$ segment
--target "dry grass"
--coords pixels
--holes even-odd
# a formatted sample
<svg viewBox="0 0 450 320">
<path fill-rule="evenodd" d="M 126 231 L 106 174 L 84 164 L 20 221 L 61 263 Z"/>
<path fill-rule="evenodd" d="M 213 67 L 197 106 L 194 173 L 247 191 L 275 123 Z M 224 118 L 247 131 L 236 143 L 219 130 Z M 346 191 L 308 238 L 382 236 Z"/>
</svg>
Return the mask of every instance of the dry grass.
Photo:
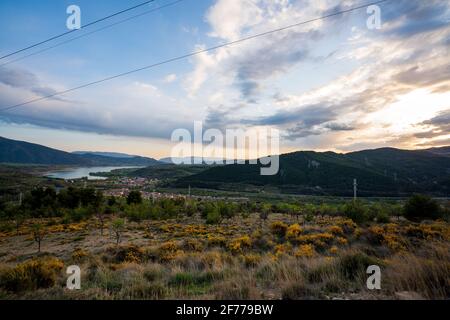
<svg viewBox="0 0 450 320">
<path fill-rule="evenodd" d="M 121 246 L 116 246 L 106 231 L 102 238 L 95 221 L 87 221 L 65 229 L 52 222 L 48 237 L 43 242 L 42 249 L 45 253 L 37 257 L 35 245 L 27 234 L 30 222 L 25 223 L 19 234 L 3 234 L 0 240 L 0 298 L 63 299 L 330 299 L 334 298 L 353 299 L 395 299 L 409 297 L 429 299 L 448 299 L 450 295 L 450 282 L 449 224 L 438 222 L 420 224 L 404 222 L 358 226 L 350 220 L 338 217 L 320 217 L 307 224 L 285 215 L 272 214 L 267 222 L 261 224 L 257 213 L 247 218 L 236 217 L 225 221 L 220 225 L 205 225 L 199 217 L 182 218 L 175 220 L 127 223 Z M 82 271 L 82 290 L 70 291 L 64 288 L 66 279 L 65 266 L 78 263 Z M 377 263 L 382 269 L 382 290 L 374 292 L 366 289 L 366 267 Z"/>
</svg>

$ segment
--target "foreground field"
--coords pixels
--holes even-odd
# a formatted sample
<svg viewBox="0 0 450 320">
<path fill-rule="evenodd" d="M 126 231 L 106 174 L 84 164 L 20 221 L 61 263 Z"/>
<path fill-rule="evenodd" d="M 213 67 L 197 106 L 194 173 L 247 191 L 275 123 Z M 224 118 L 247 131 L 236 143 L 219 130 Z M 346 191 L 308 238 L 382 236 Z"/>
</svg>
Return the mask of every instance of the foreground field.
<svg viewBox="0 0 450 320">
<path fill-rule="evenodd" d="M 46 231 L 42 238 L 40 254 L 32 231 L 35 220 L 27 220 L 16 229 L 4 231 L 0 234 L 0 298 L 7 299 L 210 299 L 450 299 L 450 225 L 443 221 L 415 223 L 402 219 L 391 218 L 387 223 L 367 223 L 358 225 L 348 218 L 323 216 L 307 217 L 273 213 L 264 221 L 257 212 L 244 216 L 238 215 L 214 225 L 207 225 L 198 214 L 160 221 L 148 220 L 137 222 L 126 222 L 118 237 L 113 226 L 114 217 L 108 217 L 102 232 L 98 219 L 92 218 L 82 222 L 62 224 L 60 218 L 39 219 Z M 82 269 L 81 290 L 69 291 L 66 287 L 66 267 L 77 264 Z M 369 265 L 379 265 L 382 272 L 381 290 L 368 290 L 366 286 L 366 270 Z"/>
</svg>

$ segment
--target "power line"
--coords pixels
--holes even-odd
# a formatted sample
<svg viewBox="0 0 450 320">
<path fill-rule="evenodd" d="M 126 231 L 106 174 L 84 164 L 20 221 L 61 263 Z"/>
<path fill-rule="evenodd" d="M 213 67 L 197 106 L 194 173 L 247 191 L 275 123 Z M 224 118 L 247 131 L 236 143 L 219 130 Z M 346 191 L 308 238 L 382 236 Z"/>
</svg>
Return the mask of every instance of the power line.
<svg viewBox="0 0 450 320">
<path fill-rule="evenodd" d="M 203 53 L 216 50 L 220 48 L 243 42 L 249 40 L 272 34 L 317 21 L 358 10 L 372 5 L 376 5 L 391 0 L 381 0 L 378 1 L 355 7 L 326 15 L 316 18 L 304 21 L 268 31 L 261 33 L 249 36 L 236 40 L 200 50 L 152 64 L 108 77 L 95 81 L 91 82 L 46 96 L 34 99 L 8 107 L 0 109 L 0 111 L 6 111 L 26 105 L 36 102 L 44 100 L 71 92 L 94 85 L 121 77 L 166 64 L 191 57 Z"/>
<path fill-rule="evenodd" d="M 30 49 L 59 38 L 77 31 L 80 29 L 74 29 L 69 31 L 68 31 L 58 35 L 51 37 L 47 39 L 26 47 L 0 57 L 0 60 L 12 56 L 16 54 Z M 156 0 L 150 0 L 134 6 L 120 11 L 89 23 L 81 27 L 85 28 L 106 20 L 116 16 L 135 9 L 143 6 L 155 1 Z"/>
<path fill-rule="evenodd" d="M 187 0 L 177 0 L 155 8 L 127 18 L 105 26 L 87 33 L 81 35 L 58 43 L 54 45 L 32 53 L 9 61 L 2 64 L 0 66 L 1 67 L 11 64 L 42 53 L 74 41 L 88 36 L 115 26 L 129 21 L 151 13 L 168 7 Z"/>
</svg>

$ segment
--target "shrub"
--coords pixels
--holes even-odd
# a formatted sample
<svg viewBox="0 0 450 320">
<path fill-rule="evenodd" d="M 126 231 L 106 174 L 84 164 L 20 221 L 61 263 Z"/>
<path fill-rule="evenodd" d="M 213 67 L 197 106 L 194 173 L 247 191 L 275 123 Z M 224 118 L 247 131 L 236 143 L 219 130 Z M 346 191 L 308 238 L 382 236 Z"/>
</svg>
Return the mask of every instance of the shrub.
<svg viewBox="0 0 450 320">
<path fill-rule="evenodd" d="M 222 218 L 222 217 L 218 209 L 217 208 L 213 208 L 212 210 L 207 213 L 206 219 L 206 223 L 209 224 L 217 224 L 221 222 Z"/>
<path fill-rule="evenodd" d="M 219 213 L 221 218 L 226 218 L 224 219 L 231 218 L 235 215 L 236 207 L 231 203 L 220 202 L 219 204 L 218 202 L 218 207 Z"/>
<path fill-rule="evenodd" d="M 353 201 L 348 203 L 343 206 L 343 212 L 346 217 L 351 219 L 355 222 L 360 223 L 362 223 L 368 220 L 368 213 L 366 207 L 359 201 Z"/>
<path fill-rule="evenodd" d="M 203 243 L 196 239 L 186 239 L 183 244 L 183 248 L 188 251 L 198 251 L 198 252 L 202 251 L 204 247 L 203 244 Z"/>
<path fill-rule="evenodd" d="M 416 194 L 409 199 L 404 206 L 404 214 L 407 219 L 414 221 L 425 219 L 436 219 L 441 217 L 442 212 L 438 203 L 434 200 L 426 195 L 422 195 Z"/>
<path fill-rule="evenodd" d="M 0 286 L 4 289 L 15 293 L 28 290 L 34 290 L 51 287 L 55 285 L 58 275 L 62 270 L 64 265 L 63 262 L 58 259 L 52 257 L 48 258 L 34 259 L 20 264 L 12 268 L 0 271 Z"/>
<path fill-rule="evenodd" d="M 119 219 L 115 219 L 112 223 L 112 227 L 116 240 L 116 242 L 117 246 L 120 242 L 122 237 L 123 229 L 124 231 L 125 222 L 123 219 L 117 218 Z"/>
<path fill-rule="evenodd" d="M 247 254 L 243 256 L 242 257 L 243 261 L 246 267 L 250 268 L 251 267 L 256 267 L 259 263 L 261 260 L 261 256 L 257 254 Z"/>
<path fill-rule="evenodd" d="M 126 207 L 125 212 L 125 213 L 127 217 L 130 221 L 139 222 L 148 218 L 149 214 L 148 214 L 150 210 L 147 210 L 146 206 L 143 204 L 133 204 Z"/>
<path fill-rule="evenodd" d="M 377 265 L 381 266 L 382 264 L 378 259 L 372 258 L 361 252 L 357 252 L 355 253 L 347 253 L 340 257 L 338 263 L 338 268 L 342 275 L 344 277 L 349 280 L 354 280 L 360 277 L 365 274 L 367 267 L 371 265 Z"/>
<path fill-rule="evenodd" d="M 216 246 L 223 247 L 226 245 L 226 238 L 222 236 L 220 236 L 208 235 L 207 240 L 208 245 L 212 247 Z"/>
<path fill-rule="evenodd" d="M 129 193 L 127 197 L 127 204 L 138 204 L 142 203 L 142 197 L 140 192 L 135 190 Z"/>
<path fill-rule="evenodd" d="M 389 223 L 390 221 L 390 217 L 388 212 L 384 211 L 379 211 L 376 217 L 376 221 L 379 223 Z"/>
<path fill-rule="evenodd" d="M 271 206 L 266 204 L 262 206 L 260 210 L 259 216 L 261 220 L 262 221 L 266 221 L 268 218 L 271 211 Z"/>
<path fill-rule="evenodd" d="M 296 239 L 303 231 L 299 224 L 293 224 L 287 228 L 286 234 L 286 238 L 291 241 Z"/>
<path fill-rule="evenodd" d="M 338 253 L 339 250 L 337 246 L 333 246 L 329 249 L 329 253 L 334 255 Z"/>
<path fill-rule="evenodd" d="M 283 222 L 277 221 L 275 222 L 273 222 L 270 227 L 272 233 L 277 236 L 281 238 L 285 236 L 288 228 L 288 225 Z"/>
<path fill-rule="evenodd" d="M 334 235 L 342 235 L 344 232 L 345 231 L 341 228 L 343 227 L 337 226 L 330 226 L 328 231 Z"/>
<path fill-rule="evenodd" d="M 116 247 L 112 247 L 108 248 L 108 253 L 112 256 L 113 262 L 117 263 L 128 262 L 141 263 L 144 257 L 144 251 L 140 248 L 132 244 L 131 245 Z"/>
<path fill-rule="evenodd" d="M 72 254 L 72 259 L 77 262 L 83 261 L 89 254 L 84 250 L 80 248 L 78 248 L 74 250 Z"/>
<path fill-rule="evenodd" d="M 314 256 L 315 252 L 313 245 L 309 244 L 305 244 L 307 245 L 302 245 L 295 251 L 294 255 L 297 257 L 310 257 Z"/>
<path fill-rule="evenodd" d="M 232 240 L 229 244 L 228 247 L 232 252 L 237 253 L 242 252 L 243 249 L 251 247 L 251 240 L 249 236 L 243 236 Z"/>
<path fill-rule="evenodd" d="M 181 252 L 181 251 L 176 241 L 169 241 L 164 243 L 158 248 L 158 250 L 159 260 L 163 262 L 171 261 L 171 260 L 175 259 L 179 252 Z"/>
</svg>

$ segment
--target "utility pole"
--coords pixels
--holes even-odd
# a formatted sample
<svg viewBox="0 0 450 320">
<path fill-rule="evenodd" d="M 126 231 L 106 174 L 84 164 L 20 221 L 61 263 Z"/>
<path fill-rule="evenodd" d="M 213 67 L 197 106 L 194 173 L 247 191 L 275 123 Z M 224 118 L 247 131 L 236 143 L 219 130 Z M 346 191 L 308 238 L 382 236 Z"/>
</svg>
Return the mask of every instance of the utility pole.
<svg viewBox="0 0 450 320">
<path fill-rule="evenodd" d="M 188 191 L 188 196 L 190 199 L 191 195 L 191 187 L 189 184 Z"/>
<path fill-rule="evenodd" d="M 354 196 L 354 200 L 358 199 L 357 198 L 357 179 L 354 179 L 353 182 Z"/>
<path fill-rule="evenodd" d="M 20 191 L 19 198 L 19 206 L 23 205 L 22 204 L 23 193 L 21 192 Z"/>
</svg>

